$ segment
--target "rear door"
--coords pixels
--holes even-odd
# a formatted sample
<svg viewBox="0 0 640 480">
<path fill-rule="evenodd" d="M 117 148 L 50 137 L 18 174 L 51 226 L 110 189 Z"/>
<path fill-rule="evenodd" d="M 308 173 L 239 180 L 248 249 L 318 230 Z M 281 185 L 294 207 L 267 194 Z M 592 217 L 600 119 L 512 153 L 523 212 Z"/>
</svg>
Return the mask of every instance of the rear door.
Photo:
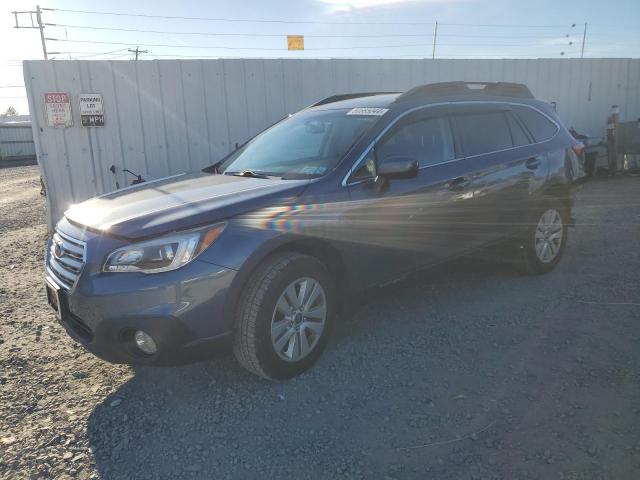
<svg viewBox="0 0 640 480">
<path fill-rule="evenodd" d="M 529 202 L 530 195 L 536 190 L 535 185 L 539 172 L 546 176 L 546 164 L 543 156 L 538 156 L 536 149 L 531 147 L 531 140 L 518 121 L 514 118 L 509 105 L 492 103 L 473 107 L 471 111 L 462 111 L 455 115 L 456 134 L 460 137 L 466 160 L 473 163 L 475 167 L 475 174 L 470 187 L 476 200 L 473 224 L 478 245 L 491 243 L 512 234 L 524 221 L 523 215 Z"/>
<path fill-rule="evenodd" d="M 468 188 L 474 197 L 474 211 L 469 213 L 470 221 L 469 226 L 474 232 L 474 247 L 479 247 L 497 240 L 505 235 L 505 221 L 504 210 L 513 192 L 513 144 L 505 114 L 507 107 L 503 105 L 488 104 L 463 107 L 454 116 L 456 136 L 460 139 L 465 158 L 465 162 L 469 163 L 474 173 Z"/>
</svg>

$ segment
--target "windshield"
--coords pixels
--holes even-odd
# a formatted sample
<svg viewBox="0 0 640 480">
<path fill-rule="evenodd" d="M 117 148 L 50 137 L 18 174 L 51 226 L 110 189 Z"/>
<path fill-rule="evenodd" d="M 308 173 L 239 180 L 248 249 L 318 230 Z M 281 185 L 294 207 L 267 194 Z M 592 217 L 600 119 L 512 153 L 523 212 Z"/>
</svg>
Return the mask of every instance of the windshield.
<svg viewBox="0 0 640 480">
<path fill-rule="evenodd" d="M 375 116 L 349 114 L 349 109 L 310 111 L 299 113 L 280 122 L 256 137 L 229 157 L 220 167 L 219 171 L 227 174 L 246 172 L 251 172 L 255 174 L 272 175 L 287 179 L 312 178 L 322 176 L 334 168 L 357 139 L 363 134 L 376 118 Z"/>
</svg>

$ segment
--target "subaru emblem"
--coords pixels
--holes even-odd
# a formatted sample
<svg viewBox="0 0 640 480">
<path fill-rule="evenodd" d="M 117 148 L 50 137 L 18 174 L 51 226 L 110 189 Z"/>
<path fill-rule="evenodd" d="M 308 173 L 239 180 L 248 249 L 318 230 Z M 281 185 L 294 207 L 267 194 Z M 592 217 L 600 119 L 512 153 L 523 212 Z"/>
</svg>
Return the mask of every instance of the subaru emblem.
<svg viewBox="0 0 640 480">
<path fill-rule="evenodd" d="M 60 256 L 61 258 L 63 254 L 63 250 L 61 242 L 56 241 L 54 244 L 54 255 L 59 258 Z"/>
</svg>

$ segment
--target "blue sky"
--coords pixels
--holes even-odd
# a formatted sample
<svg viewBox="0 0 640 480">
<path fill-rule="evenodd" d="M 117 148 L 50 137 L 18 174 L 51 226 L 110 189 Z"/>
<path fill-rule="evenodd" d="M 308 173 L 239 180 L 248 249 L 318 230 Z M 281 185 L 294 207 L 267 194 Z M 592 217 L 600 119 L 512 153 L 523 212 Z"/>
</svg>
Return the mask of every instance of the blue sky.
<svg viewBox="0 0 640 480">
<path fill-rule="evenodd" d="M 434 22 L 439 21 L 436 58 L 543 58 L 579 57 L 584 23 L 588 23 L 585 57 L 638 57 L 640 50 L 640 0 L 603 1 L 599 0 L 568 1 L 446 0 L 344 0 L 204 1 L 188 0 L 166 2 L 139 0 L 135 2 L 119 0 L 111 1 L 49 0 L 40 6 L 59 9 L 224 19 L 228 21 L 149 18 L 118 15 L 102 15 L 46 10 L 43 21 L 68 27 L 47 26 L 46 37 L 60 39 L 47 41 L 49 51 L 66 53 L 54 54 L 54 58 L 129 59 L 133 56 L 125 50 L 137 45 L 150 52 L 141 58 L 240 57 L 297 58 L 368 58 L 385 57 L 414 58 L 431 57 Z M 31 10 L 36 6 L 29 1 L 4 0 L 0 9 L 0 88 L 0 108 L 3 112 L 11 104 L 21 113 L 26 113 L 27 107 L 20 65 L 21 60 L 43 58 L 37 30 L 15 30 L 12 10 Z M 305 34 L 305 52 L 286 51 L 287 34 Z M 237 20 L 262 20 L 257 22 Z"/>
</svg>

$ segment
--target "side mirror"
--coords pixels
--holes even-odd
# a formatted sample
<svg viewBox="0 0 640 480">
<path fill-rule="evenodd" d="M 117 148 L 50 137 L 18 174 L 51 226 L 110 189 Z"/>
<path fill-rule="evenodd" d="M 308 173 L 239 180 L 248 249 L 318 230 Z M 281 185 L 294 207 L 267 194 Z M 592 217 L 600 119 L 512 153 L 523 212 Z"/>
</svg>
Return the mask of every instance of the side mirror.
<svg viewBox="0 0 640 480">
<path fill-rule="evenodd" d="M 418 171 L 418 160 L 412 157 L 406 156 L 394 156 L 385 157 L 383 160 L 377 167 L 377 175 L 389 179 L 403 179 L 416 178 Z"/>
</svg>

